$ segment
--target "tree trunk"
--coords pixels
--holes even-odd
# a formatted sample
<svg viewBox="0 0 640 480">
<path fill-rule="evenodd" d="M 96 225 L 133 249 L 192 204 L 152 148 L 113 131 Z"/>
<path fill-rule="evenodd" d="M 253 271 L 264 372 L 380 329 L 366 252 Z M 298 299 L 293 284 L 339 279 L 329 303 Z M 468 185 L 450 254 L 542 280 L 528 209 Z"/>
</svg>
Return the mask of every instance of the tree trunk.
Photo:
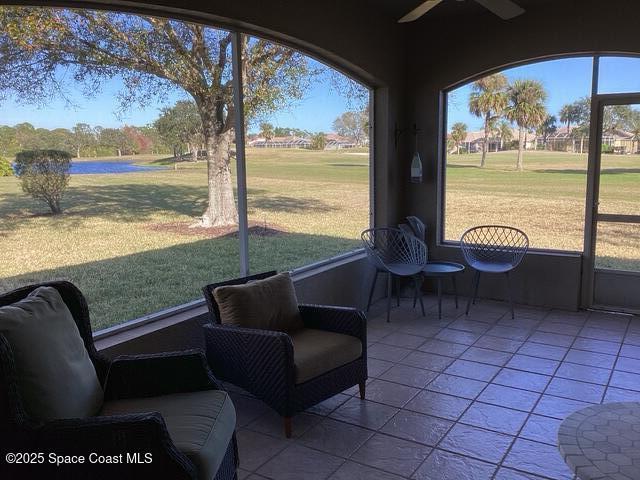
<svg viewBox="0 0 640 480">
<path fill-rule="evenodd" d="M 49 198 L 47 201 L 53 215 L 57 215 L 62 213 L 62 210 L 60 204 L 59 199 L 53 198 Z"/>
<path fill-rule="evenodd" d="M 122 151 L 119 147 L 117 150 L 118 157 L 121 157 L 122 155 Z"/>
<path fill-rule="evenodd" d="M 76 158 L 80 158 L 80 147 L 77 147 L 76 151 L 77 150 Z"/>
<path fill-rule="evenodd" d="M 518 147 L 517 164 L 516 166 L 518 171 L 522 171 L 523 169 L 523 162 L 524 140 L 524 132 L 523 128 L 520 128 L 519 131 Z"/>
<path fill-rule="evenodd" d="M 208 205 L 199 222 L 193 226 L 208 227 L 229 226 L 237 224 L 238 220 L 237 210 L 233 192 L 229 150 L 233 134 L 232 128 L 219 135 L 216 130 L 216 122 L 213 116 L 213 108 L 209 109 L 203 105 L 200 109 L 207 155 Z"/>
<path fill-rule="evenodd" d="M 487 151 L 488 146 L 489 128 L 489 115 L 487 114 L 485 118 L 484 127 L 484 138 L 482 148 L 482 155 L 481 162 L 480 166 L 481 168 L 485 166 Z"/>
<path fill-rule="evenodd" d="M 581 136 L 580 143 L 580 154 L 583 154 L 584 148 L 584 136 Z"/>
</svg>

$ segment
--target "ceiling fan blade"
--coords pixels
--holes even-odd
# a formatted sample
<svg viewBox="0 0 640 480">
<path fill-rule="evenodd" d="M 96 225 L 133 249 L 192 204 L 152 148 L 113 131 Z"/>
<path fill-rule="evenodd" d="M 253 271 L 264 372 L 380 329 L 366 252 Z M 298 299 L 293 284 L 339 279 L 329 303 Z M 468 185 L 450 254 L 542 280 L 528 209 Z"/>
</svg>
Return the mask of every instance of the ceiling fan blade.
<svg viewBox="0 0 640 480">
<path fill-rule="evenodd" d="M 508 20 L 524 13 L 524 9 L 510 0 L 475 0 L 476 2 L 504 20 Z"/>
<path fill-rule="evenodd" d="M 411 11 L 407 14 L 398 20 L 398 23 L 405 23 L 415 21 L 437 5 L 443 0 L 426 0 Z"/>
</svg>

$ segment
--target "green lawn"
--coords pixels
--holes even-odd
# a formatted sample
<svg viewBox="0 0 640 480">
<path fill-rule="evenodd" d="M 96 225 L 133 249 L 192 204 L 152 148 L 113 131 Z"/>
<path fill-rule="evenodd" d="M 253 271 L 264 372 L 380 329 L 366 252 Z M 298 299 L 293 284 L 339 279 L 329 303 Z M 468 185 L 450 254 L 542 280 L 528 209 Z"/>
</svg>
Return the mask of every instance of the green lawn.
<svg viewBox="0 0 640 480">
<path fill-rule="evenodd" d="M 579 251 L 583 250 L 587 155 L 558 152 L 526 152 L 524 158 L 525 172 L 515 171 L 516 152 L 489 153 L 486 168 L 479 168 L 480 154 L 448 155 L 446 172 L 445 238 L 457 240 L 466 229 L 474 225 L 495 223 L 517 226 L 528 234 L 532 247 Z M 600 213 L 640 214 L 640 155 L 603 155 L 600 191 Z M 607 233 L 598 240 L 597 249 L 599 267 L 617 266 L 639 269 L 640 249 L 640 229 L 636 226 L 620 224 L 603 224 L 601 228 Z"/>
<path fill-rule="evenodd" d="M 23 193 L 16 178 L 0 178 L 0 291 L 30 282 L 63 277 L 79 285 L 88 298 L 95 328 L 101 328 L 200 297 L 200 289 L 204 284 L 238 275 L 238 244 L 234 234 L 215 238 L 186 227 L 204 210 L 206 195 L 206 163 L 183 162 L 175 169 L 113 175 L 73 175 L 64 203 L 65 214 L 55 217 L 46 215 L 46 207 Z M 359 234 L 369 223 L 368 157 L 364 151 L 327 151 L 252 149 L 247 152 L 249 220 L 257 226 L 250 238 L 251 271 L 293 268 L 359 247 Z M 449 155 L 446 176 L 446 237 L 455 240 L 469 226 L 487 223 L 512 224 L 528 232 L 533 247 L 582 251 L 586 180 L 586 155 L 528 151 L 525 155 L 525 172 L 514 171 L 515 152 L 490 153 L 487 168 L 478 169 L 480 155 Z M 612 213 L 640 213 L 640 157 L 607 155 L 603 157 L 602 208 Z M 608 224 L 598 247 L 599 265 L 637 268 L 640 257 L 640 230 L 628 225 Z M 135 161 L 160 165 L 168 163 L 161 157 L 146 156 Z M 264 227 L 281 233 L 263 235 Z"/>
<path fill-rule="evenodd" d="M 206 196 L 206 163 L 179 163 L 179 168 L 117 175 L 73 175 L 64 202 L 65 214 L 55 217 L 46 215 L 46 206 L 36 202 L 22 192 L 16 178 L 0 178 L 0 239 L 3 255 L 0 271 L 0 291 L 33 281 L 56 278 L 67 278 L 78 285 L 88 297 L 95 329 L 201 297 L 200 288 L 207 283 L 238 275 L 238 241 L 233 234 L 215 238 L 183 227 L 193 222 L 204 209 Z M 282 232 L 276 235 L 261 235 L 261 227 L 250 237 L 251 271 L 293 268 L 359 247 L 359 232 L 367 227 L 369 219 L 368 156 L 362 152 L 278 150 L 248 150 L 248 206 L 250 222 Z M 162 225 L 180 223 L 181 229 L 165 229 Z M 156 160 L 145 156 L 144 162 Z"/>
</svg>

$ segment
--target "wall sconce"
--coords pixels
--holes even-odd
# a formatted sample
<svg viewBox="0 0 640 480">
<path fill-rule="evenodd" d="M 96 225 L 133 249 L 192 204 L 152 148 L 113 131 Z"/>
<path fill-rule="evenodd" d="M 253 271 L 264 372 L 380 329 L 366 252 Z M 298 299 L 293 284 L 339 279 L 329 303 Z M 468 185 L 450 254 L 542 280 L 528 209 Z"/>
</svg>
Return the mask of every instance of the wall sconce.
<svg viewBox="0 0 640 480">
<path fill-rule="evenodd" d="M 423 166 L 422 161 L 420 155 L 418 151 L 418 137 L 419 131 L 414 123 L 413 129 L 413 133 L 415 138 L 415 147 L 411 163 L 410 170 L 410 181 L 413 183 L 422 183 L 423 179 Z"/>
</svg>

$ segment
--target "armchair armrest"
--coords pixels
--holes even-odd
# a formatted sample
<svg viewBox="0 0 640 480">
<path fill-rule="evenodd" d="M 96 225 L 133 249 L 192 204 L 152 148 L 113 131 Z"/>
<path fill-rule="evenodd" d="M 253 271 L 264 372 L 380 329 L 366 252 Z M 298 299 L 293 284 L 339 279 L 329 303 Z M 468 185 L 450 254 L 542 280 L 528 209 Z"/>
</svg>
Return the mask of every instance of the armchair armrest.
<svg viewBox="0 0 640 480">
<path fill-rule="evenodd" d="M 359 338 L 364 346 L 366 346 L 366 333 L 367 329 L 366 318 L 364 313 L 354 308 L 331 306 L 309 305 L 299 305 L 300 313 L 305 327 L 350 335 Z"/>
<path fill-rule="evenodd" d="M 35 431 L 35 438 L 29 452 L 43 452 L 44 462 L 32 465 L 11 465 L 20 478 L 89 479 L 118 478 L 129 479 L 152 478 L 195 479 L 197 475 L 195 466 L 185 455 L 179 452 L 171 440 L 161 415 L 157 413 L 146 413 L 129 415 L 96 417 L 81 419 L 58 420 L 46 423 Z M 60 456 L 84 456 L 84 462 L 58 465 L 51 463 L 51 453 Z M 101 455 L 120 460 L 115 463 L 92 463 L 91 459 Z M 126 456 L 138 453 L 140 457 L 140 463 L 134 463 Z M 141 463 L 150 458 L 150 463 Z"/>
<path fill-rule="evenodd" d="M 243 388 L 260 398 L 267 399 L 275 395 L 290 395 L 293 388 L 295 377 L 293 349 L 292 341 L 286 333 L 282 332 L 254 329 L 220 324 L 211 324 L 203 326 L 204 330 L 207 358 L 212 371 L 220 378 Z"/>
<path fill-rule="evenodd" d="M 175 393 L 222 388 L 209 369 L 204 355 L 199 350 L 187 350 L 189 351 L 117 357 L 111 364 L 105 386 L 105 399 L 115 399 L 145 397 Z"/>
</svg>

